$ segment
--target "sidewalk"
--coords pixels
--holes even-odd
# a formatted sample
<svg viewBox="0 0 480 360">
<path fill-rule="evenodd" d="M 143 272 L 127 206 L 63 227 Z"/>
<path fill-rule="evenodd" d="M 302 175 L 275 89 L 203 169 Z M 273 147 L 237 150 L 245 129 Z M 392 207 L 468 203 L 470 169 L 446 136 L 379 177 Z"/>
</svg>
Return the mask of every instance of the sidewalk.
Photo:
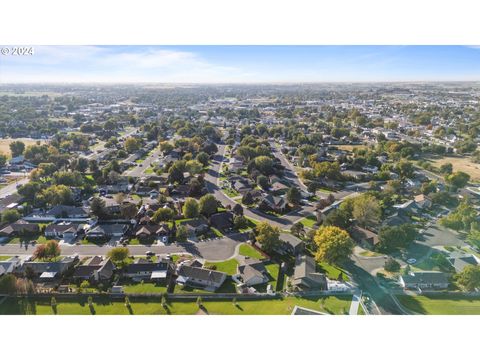
<svg viewBox="0 0 480 360">
<path fill-rule="evenodd" d="M 359 309 L 362 293 L 362 291 L 361 290 L 357 290 L 353 295 L 351 304 L 349 312 L 349 315 L 357 315 L 358 313 L 358 307 Z"/>
</svg>

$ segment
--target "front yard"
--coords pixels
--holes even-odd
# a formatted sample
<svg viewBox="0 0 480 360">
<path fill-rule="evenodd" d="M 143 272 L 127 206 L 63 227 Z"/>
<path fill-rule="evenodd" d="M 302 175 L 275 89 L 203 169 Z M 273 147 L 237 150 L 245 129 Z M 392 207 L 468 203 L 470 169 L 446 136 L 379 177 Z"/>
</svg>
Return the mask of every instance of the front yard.
<svg viewBox="0 0 480 360">
<path fill-rule="evenodd" d="M 237 270 L 238 263 L 236 259 L 232 259 L 228 260 L 219 262 L 205 262 L 204 266 L 207 267 L 215 267 L 215 270 L 227 273 L 228 275 L 232 275 L 236 274 Z"/>
<path fill-rule="evenodd" d="M 239 250 L 239 255 L 240 255 L 256 259 L 263 259 L 265 258 L 260 252 L 250 245 L 248 244 L 241 244 Z"/>
<path fill-rule="evenodd" d="M 315 216 L 314 215 L 310 215 L 306 217 L 305 217 L 298 222 L 302 223 L 305 227 L 312 228 L 317 224 L 317 220 Z"/>
</svg>

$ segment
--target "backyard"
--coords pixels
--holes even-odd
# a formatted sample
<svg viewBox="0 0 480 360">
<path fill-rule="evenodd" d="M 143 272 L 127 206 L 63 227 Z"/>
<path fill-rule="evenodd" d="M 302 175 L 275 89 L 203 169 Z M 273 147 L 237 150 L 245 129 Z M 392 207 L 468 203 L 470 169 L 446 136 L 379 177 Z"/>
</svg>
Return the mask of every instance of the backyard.
<svg viewBox="0 0 480 360">
<path fill-rule="evenodd" d="M 343 314 L 348 313 L 352 296 L 337 296 L 311 297 L 307 298 L 289 297 L 282 299 L 254 300 L 237 300 L 237 307 L 231 300 L 219 301 L 203 301 L 204 312 L 209 314 L 228 315 L 290 315 L 295 305 L 331 314 Z M 137 302 L 130 299 L 132 314 L 141 315 L 164 315 L 168 314 L 187 315 L 194 315 L 200 312 L 195 300 L 189 301 L 168 301 L 168 308 L 164 309 L 159 300 L 150 302 Z M 0 307 L 0 314 L 19 315 L 54 315 L 53 310 L 48 300 L 36 301 L 12 298 L 5 301 Z M 102 302 L 94 302 L 93 309 L 95 314 L 102 315 L 126 315 L 130 313 L 123 301 L 115 302 L 106 300 Z M 57 301 L 57 315 L 88 315 L 92 313 L 86 302 L 70 301 Z"/>
<path fill-rule="evenodd" d="M 457 294 L 459 295 L 447 294 L 439 294 L 437 295 L 427 295 L 417 296 L 401 295 L 397 296 L 398 299 L 404 307 L 420 314 L 439 315 L 480 315 L 480 297 L 474 297 Z"/>
</svg>

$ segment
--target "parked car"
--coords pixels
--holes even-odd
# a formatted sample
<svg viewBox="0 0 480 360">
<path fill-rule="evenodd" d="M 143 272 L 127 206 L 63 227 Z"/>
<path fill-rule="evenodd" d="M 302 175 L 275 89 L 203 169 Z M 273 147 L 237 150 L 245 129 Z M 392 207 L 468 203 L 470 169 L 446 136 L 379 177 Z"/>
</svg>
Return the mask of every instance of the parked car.
<svg viewBox="0 0 480 360">
<path fill-rule="evenodd" d="M 155 256 L 155 253 L 151 251 L 147 251 L 145 254 L 147 255 L 145 256 Z"/>
</svg>

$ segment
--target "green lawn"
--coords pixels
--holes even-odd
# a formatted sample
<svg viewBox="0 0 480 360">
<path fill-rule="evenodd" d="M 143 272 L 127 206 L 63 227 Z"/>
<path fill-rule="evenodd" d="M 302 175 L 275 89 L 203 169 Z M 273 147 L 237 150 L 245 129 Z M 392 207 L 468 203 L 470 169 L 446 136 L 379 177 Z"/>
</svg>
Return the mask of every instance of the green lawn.
<svg viewBox="0 0 480 360">
<path fill-rule="evenodd" d="M 439 295 L 417 296 L 413 296 L 403 295 L 397 296 L 398 300 L 408 309 L 420 314 L 443 315 L 480 315 L 480 297 L 468 297 L 464 295 L 438 294 Z"/>
<path fill-rule="evenodd" d="M 300 220 L 299 222 L 303 224 L 305 227 L 312 228 L 316 225 L 317 221 L 316 217 L 314 215 L 310 215 Z"/>
<path fill-rule="evenodd" d="M 39 244 L 43 244 L 47 242 L 47 240 L 44 235 L 37 236 L 27 236 L 17 237 L 13 237 L 7 240 L 5 243 L 12 244 L 17 244 L 34 241 L 34 240 Z"/>
<path fill-rule="evenodd" d="M 7 256 L 0 256 L 0 261 L 4 261 L 8 260 L 13 256 L 9 255 Z"/>
<path fill-rule="evenodd" d="M 333 296 L 307 298 L 289 297 L 284 299 L 264 300 L 237 300 L 238 306 L 234 306 L 232 301 L 203 301 L 203 306 L 209 314 L 228 315 L 290 315 L 295 305 L 332 314 L 347 314 L 350 306 L 351 296 Z M 154 315 L 175 314 L 192 315 L 199 312 L 195 300 L 186 302 L 178 301 L 168 302 L 168 311 L 162 307 L 159 300 L 150 302 L 137 302 L 131 301 L 132 314 L 141 315 Z M 53 315 L 53 310 L 48 301 L 36 302 L 19 299 L 9 299 L 0 306 L 0 314 L 8 314 Z M 61 315 L 91 315 L 89 304 L 74 302 L 61 302 L 57 300 L 57 313 Z M 94 303 L 95 314 L 102 315 L 129 315 L 129 311 L 122 302 L 111 302 L 107 300 L 103 303 Z"/>
<path fill-rule="evenodd" d="M 205 262 L 204 266 L 206 267 L 210 266 L 215 265 L 217 271 L 219 271 L 227 273 L 228 275 L 232 275 L 236 274 L 237 270 L 237 267 L 238 263 L 236 259 L 231 259 L 226 261 L 218 262 Z"/>
<path fill-rule="evenodd" d="M 166 293 L 168 289 L 164 286 L 160 286 L 154 283 L 138 283 L 140 284 L 122 285 L 125 292 L 126 293 Z"/>
<path fill-rule="evenodd" d="M 340 268 L 333 265 L 331 265 L 325 262 L 321 262 L 317 263 L 318 267 L 319 267 L 319 271 L 325 273 L 329 279 L 337 279 L 341 272 L 342 274 L 343 272 L 343 279 L 346 281 L 350 280 L 349 279 L 348 275 Z"/>
<path fill-rule="evenodd" d="M 243 256 L 246 256 L 251 258 L 260 259 L 264 259 L 264 256 L 257 250 L 250 245 L 248 244 L 241 244 L 239 250 L 239 254 Z"/>
<path fill-rule="evenodd" d="M 142 239 L 134 238 L 129 240 L 129 245 L 151 245 L 155 242 L 154 241 L 153 239 Z"/>
<path fill-rule="evenodd" d="M 222 237 L 223 235 L 221 231 L 214 227 L 209 228 L 212 230 L 216 237 Z"/>
</svg>

